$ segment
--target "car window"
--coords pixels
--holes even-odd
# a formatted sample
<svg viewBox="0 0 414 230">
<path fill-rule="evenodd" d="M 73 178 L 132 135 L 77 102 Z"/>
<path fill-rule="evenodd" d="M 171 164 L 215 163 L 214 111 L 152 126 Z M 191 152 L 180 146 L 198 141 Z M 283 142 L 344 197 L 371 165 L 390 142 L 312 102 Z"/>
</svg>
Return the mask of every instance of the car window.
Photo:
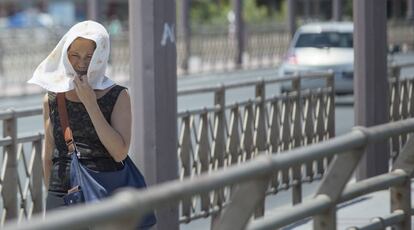
<svg viewBox="0 0 414 230">
<path fill-rule="evenodd" d="M 295 47 L 299 48 L 304 47 L 315 47 L 320 48 L 327 47 L 350 48 L 354 47 L 353 46 L 353 37 L 352 33 L 327 32 L 324 32 L 320 33 L 306 33 L 300 34 L 297 40 Z"/>
</svg>

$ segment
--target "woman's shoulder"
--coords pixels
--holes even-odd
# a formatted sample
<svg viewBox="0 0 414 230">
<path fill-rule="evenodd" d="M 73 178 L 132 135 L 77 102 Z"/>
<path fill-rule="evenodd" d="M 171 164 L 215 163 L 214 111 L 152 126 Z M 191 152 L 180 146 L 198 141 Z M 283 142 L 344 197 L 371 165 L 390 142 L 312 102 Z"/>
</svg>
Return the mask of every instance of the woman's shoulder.
<svg viewBox="0 0 414 230">
<path fill-rule="evenodd" d="M 112 98 L 117 99 L 119 96 L 123 91 L 128 89 L 128 88 L 117 84 L 115 85 L 111 88 L 107 94 L 109 94 Z"/>
<path fill-rule="evenodd" d="M 49 91 L 48 91 L 45 96 L 44 98 L 46 101 L 46 99 L 50 102 L 48 103 L 55 102 L 57 97 L 57 93 Z"/>
</svg>

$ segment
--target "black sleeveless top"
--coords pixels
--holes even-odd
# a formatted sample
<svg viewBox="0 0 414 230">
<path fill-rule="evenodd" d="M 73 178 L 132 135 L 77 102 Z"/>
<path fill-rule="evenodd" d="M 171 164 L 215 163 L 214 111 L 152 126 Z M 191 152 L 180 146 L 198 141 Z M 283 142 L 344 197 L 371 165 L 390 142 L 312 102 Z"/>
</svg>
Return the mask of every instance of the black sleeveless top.
<svg viewBox="0 0 414 230">
<path fill-rule="evenodd" d="M 121 169 L 123 165 L 115 161 L 101 142 L 97 134 L 90 118 L 84 106 L 81 102 L 75 102 L 65 99 L 68 113 L 69 125 L 72 130 L 73 136 L 76 146 L 80 153 L 80 162 L 90 169 L 98 171 L 115 171 Z M 70 187 L 70 165 L 71 159 L 68 153 L 68 149 L 65 142 L 60 122 L 57 104 L 57 94 L 52 92 L 48 92 L 49 106 L 49 114 L 53 130 L 53 134 L 55 145 L 52 158 L 52 166 L 49 184 L 49 190 L 59 192 L 67 192 Z M 113 87 L 104 95 L 97 100 L 99 107 L 108 123 L 111 124 L 111 115 L 115 104 L 121 91 L 127 88 L 117 85 Z"/>
</svg>

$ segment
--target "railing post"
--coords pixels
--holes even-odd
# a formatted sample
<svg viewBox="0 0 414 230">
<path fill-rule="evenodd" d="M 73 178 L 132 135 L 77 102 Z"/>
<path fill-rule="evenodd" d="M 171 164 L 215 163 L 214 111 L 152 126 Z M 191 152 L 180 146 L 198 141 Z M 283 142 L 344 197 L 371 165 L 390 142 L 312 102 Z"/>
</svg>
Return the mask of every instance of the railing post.
<svg viewBox="0 0 414 230">
<path fill-rule="evenodd" d="M 231 201 L 228 207 L 224 211 L 220 219 L 217 223 L 213 228 L 215 230 L 225 230 L 230 229 L 239 230 L 246 229 L 246 226 L 251 216 L 255 209 L 261 202 L 264 199 L 266 190 L 270 176 L 262 176 L 264 177 L 257 178 L 247 181 L 235 186 L 235 190 L 231 197 Z"/>
<path fill-rule="evenodd" d="M 328 97 L 329 97 L 328 113 L 327 116 L 328 118 L 327 129 L 329 137 L 330 138 L 336 137 L 335 136 L 335 78 L 333 73 L 331 73 L 328 77 L 326 83 L 327 87 L 332 89 Z"/>
<path fill-rule="evenodd" d="M 390 91 L 391 95 L 390 102 L 390 121 L 394 121 L 393 122 L 401 120 L 401 115 L 399 110 L 400 104 L 400 73 L 400 69 L 398 66 L 394 66 L 391 70 L 391 78 L 389 78 L 390 83 Z M 390 156 L 394 161 L 397 158 L 400 151 L 400 143 L 398 135 L 391 138 L 392 149 L 391 147 L 391 151 Z"/>
<path fill-rule="evenodd" d="M 328 113 L 327 116 L 328 120 L 327 125 L 327 130 L 329 138 L 329 139 L 335 137 L 335 77 L 333 71 L 328 77 L 326 81 L 327 88 L 331 88 L 331 92 L 329 94 L 329 104 L 327 105 L 328 109 Z M 333 157 L 330 157 L 326 160 L 328 161 L 328 166 L 331 162 Z"/>
<path fill-rule="evenodd" d="M 214 99 L 214 104 L 220 108 L 215 114 L 214 131 L 214 143 L 212 147 L 212 154 L 214 171 L 224 166 L 225 148 L 226 133 L 225 124 L 226 119 L 225 118 L 225 89 L 223 85 L 215 92 Z M 225 202 L 224 191 L 223 189 L 219 189 L 215 191 L 214 197 L 212 202 L 214 207 L 219 207 L 219 212 L 212 214 L 211 219 L 211 226 L 215 226 L 215 225 L 219 219 L 221 212 L 222 207 L 223 209 L 223 203 Z"/>
<path fill-rule="evenodd" d="M 391 211 L 393 212 L 397 210 L 403 211 L 405 216 L 404 220 L 397 225 L 397 229 L 402 230 L 407 230 L 411 229 L 411 178 L 414 173 L 413 156 L 414 158 L 414 137 L 410 136 L 405 145 L 403 149 L 396 160 L 393 166 L 393 171 L 403 173 L 407 175 L 405 183 L 397 186 L 391 187 Z"/>
<path fill-rule="evenodd" d="M 411 228 L 411 180 L 408 176 L 406 180 L 403 185 L 395 186 L 390 188 L 391 198 L 391 212 L 398 211 L 396 210 L 401 210 L 403 211 L 405 216 L 404 221 L 403 221 L 396 225 L 398 230 L 410 230 Z"/>
<path fill-rule="evenodd" d="M 7 154 L 7 160 L 5 173 L 4 177 L 2 194 L 5 210 L 6 208 L 6 220 L 14 219 L 18 217 L 18 208 L 17 201 L 18 191 L 18 187 L 17 180 L 18 182 L 17 161 L 17 119 L 14 111 L 12 109 L 11 111 L 13 115 L 12 118 L 4 120 L 3 129 L 3 133 L 4 137 L 11 137 L 13 143 L 4 149 L 4 154 Z"/>
<path fill-rule="evenodd" d="M 303 109 L 301 95 L 301 78 L 299 74 L 299 78 L 292 80 L 292 89 L 296 94 L 294 114 L 293 140 L 293 144 L 294 148 L 298 147 L 302 145 L 302 111 Z M 301 203 L 302 199 L 301 167 L 300 165 L 292 168 L 293 177 L 292 194 L 292 203 L 295 204 Z"/>
<path fill-rule="evenodd" d="M 43 182 L 42 184 L 43 178 L 43 172 L 42 151 L 42 134 L 39 134 L 39 140 L 33 142 L 33 146 L 35 150 L 34 153 L 35 154 L 34 159 L 32 173 L 31 177 L 32 177 L 33 182 L 32 187 L 33 185 L 33 207 L 34 205 L 33 212 L 36 213 L 41 213 L 43 210 L 43 190 Z"/>
<path fill-rule="evenodd" d="M 331 230 L 336 230 L 336 205 L 341 195 L 346 184 L 349 180 L 362 156 L 364 149 L 357 149 L 345 154 L 337 155 L 329 166 L 329 169 L 325 176 L 324 176 L 320 186 L 317 191 L 316 195 L 324 194 L 328 196 L 332 202 L 332 206 L 326 211 L 315 216 L 314 217 L 314 229 Z M 363 128 L 360 128 L 361 132 L 364 133 Z"/>
<path fill-rule="evenodd" d="M 266 97 L 265 88 L 265 84 L 263 80 L 260 83 L 256 84 L 255 94 L 256 98 L 260 98 L 260 102 L 256 104 L 255 123 L 254 140 L 255 154 L 265 151 L 268 149 L 266 133 L 266 108 L 265 101 Z M 265 197 L 259 202 L 259 203 L 257 208 L 255 212 L 255 217 L 260 217 L 264 215 L 265 211 Z"/>
</svg>

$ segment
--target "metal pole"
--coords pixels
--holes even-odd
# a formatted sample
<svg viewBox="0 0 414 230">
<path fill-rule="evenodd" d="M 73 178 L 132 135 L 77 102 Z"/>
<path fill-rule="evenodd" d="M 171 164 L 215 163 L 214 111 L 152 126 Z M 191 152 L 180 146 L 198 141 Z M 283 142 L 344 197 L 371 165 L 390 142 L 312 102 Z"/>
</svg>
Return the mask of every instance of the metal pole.
<svg viewBox="0 0 414 230">
<path fill-rule="evenodd" d="M 287 13 L 288 19 L 288 26 L 289 32 L 292 38 L 296 30 L 296 5 L 297 1 L 295 0 L 287 0 L 288 6 L 288 15 Z"/>
<path fill-rule="evenodd" d="M 413 20 L 414 18 L 414 0 L 407 0 L 407 19 L 409 20 Z"/>
<path fill-rule="evenodd" d="M 134 159 L 144 174 L 149 185 L 157 184 L 167 181 L 178 179 L 177 138 L 177 92 L 175 26 L 176 19 L 175 2 L 170 0 L 144 1 L 129 0 L 130 44 L 131 55 L 130 59 L 131 67 L 130 81 L 133 110 L 133 135 L 131 149 Z M 158 229 L 179 229 L 178 218 L 178 205 L 156 210 L 158 221 Z"/>
<path fill-rule="evenodd" d="M 313 14 L 314 13 L 313 17 L 316 19 L 320 17 L 320 0 L 314 0 L 314 10 Z"/>
<path fill-rule="evenodd" d="M 402 12 L 401 7 L 402 3 L 401 0 L 392 0 L 392 17 L 393 19 L 397 19 L 401 17 L 401 10 Z"/>
<path fill-rule="evenodd" d="M 342 19 L 342 0 L 333 0 L 332 5 L 332 19 L 335 21 L 341 21 Z"/>
<path fill-rule="evenodd" d="M 98 21 L 98 0 L 87 0 L 87 19 L 90 20 Z"/>
<path fill-rule="evenodd" d="M 354 73 L 355 121 L 355 125 L 365 126 L 367 127 L 389 122 L 389 88 L 387 78 L 387 48 L 386 25 L 386 0 L 353 0 L 354 18 L 354 41 L 355 46 L 354 63 L 355 68 Z M 388 172 L 388 165 L 389 155 L 388 144 L 385 140 L 384 142 L 367 145 L 366 152 L 361 161 L 356 174 L 358 181 L 367 178 L 380 174 Z"/>
<path fill-rule="evenodd" d="M 304 5 L 304 9 L 305 21 L 311 20 L 310 19 L 310 1 L 308 0 L 302 0 Z"/>
<path fill-rule="evenodd" d="M 189 18 L 190 0 L 182 0 L 180 1 L 181 13 L 181 22 L 182 36 L 184 45 L 183 48 L 183 58 L 181 63 L 180 64 L 181 69 L 186 73 L 188 72 L 190 55 L 191 53 L 191 30 Z"/>
<path fill-rule="evenodd" d="M 235 60 L 236 66 L 236 68 L 241 68 L 242 66 L 242 58 L 244 50 L 244 22 L 242 14 L 243 10 L 242 5 L 242 0 L 233 0 L 233 7 L 235 15 L 236 35 L 237 48 Z"/>
</svg>

